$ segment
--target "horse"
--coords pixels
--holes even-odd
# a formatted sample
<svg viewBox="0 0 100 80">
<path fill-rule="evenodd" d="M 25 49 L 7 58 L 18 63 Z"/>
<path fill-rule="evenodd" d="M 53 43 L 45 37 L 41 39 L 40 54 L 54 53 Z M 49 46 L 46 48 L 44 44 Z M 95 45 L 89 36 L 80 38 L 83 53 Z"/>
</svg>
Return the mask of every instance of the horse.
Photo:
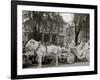
<svg viewBox="0 0 100 80">
<path fill-rule="evenodd" d="M 56 67 L 58 64 L 58 57 L 61 53 L 61 48 L 57 46 L 52 44 L 53 45 L 50 45 L 46 46 L 41 43 L 41 41 L 37 41 L 33 39 L 30 39 L 27 43 L 25 47 L 31 51 L 33 50 L 34 52 L 35 55 L 36 53 L 38 60 L 37 58 L 39 66 L 37 67 L 42 67 L 42 58 L 45 56 L 54 56 L 56 61 Z"/>
</svg>

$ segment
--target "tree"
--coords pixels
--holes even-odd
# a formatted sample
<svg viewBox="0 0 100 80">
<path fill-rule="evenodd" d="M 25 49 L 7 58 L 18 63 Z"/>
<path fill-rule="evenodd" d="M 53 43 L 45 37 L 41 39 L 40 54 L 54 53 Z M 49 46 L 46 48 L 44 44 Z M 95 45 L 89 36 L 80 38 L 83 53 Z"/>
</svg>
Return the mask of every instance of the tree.
<svg viewBox="0 0 100 80">
<path fill-rule="evenodd" d="M 81 31 L 83 31 L 87 33 L 88 34 L 87 32 L 89 32 L 89 16 L 88 14 L 74 14 L 74 18 L 75 32 L 75 45 L 78 45 L 78 38 Z M 86 30 L 87 28 L 88 30 Z"/>
<path fill-rule="evenodd" d="M 62 28 L 65 22 L 63 20 L 62 16 L 60 16 L 60 13 L 56 12 L 58 13 L 54 12 L 46 12 L 32 11 L 25 11 L 29 14 L 28 15 L 27 17 L 30 19 L 25 22 L 26 23 L 30 26 L 27 28 L 30 28 L 33 32 L 32 36 L 33 35 L 32 37 L 36 40 L 40 40 L 44 41 L 44 37 L 46 32 L 48 32 L 49 35 L 50 33 L 49 37 L 51 38 L 49 40 L 52 42 L 53 33 L 57 31 L 57 33 L 61 32 L 59 31 L 61 26 Z"/>
</svg>

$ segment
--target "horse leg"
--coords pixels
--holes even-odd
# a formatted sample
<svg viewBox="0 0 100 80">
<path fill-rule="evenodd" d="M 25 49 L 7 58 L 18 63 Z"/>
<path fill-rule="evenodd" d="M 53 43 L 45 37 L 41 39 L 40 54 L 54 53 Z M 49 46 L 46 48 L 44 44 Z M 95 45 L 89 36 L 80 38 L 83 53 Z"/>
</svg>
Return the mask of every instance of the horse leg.
<svg viewBox="0 0 100 80">
<path fill-rule="evenodd" d="M 27 62 L 28 65 L 29 63 L 29 54 L 27 57 L 26 63 Z"/>
<path fill-rule="evenodd" d="M 54 56 L 56 57 L 56 66 L 58 66 L 58 55 Z"/>
<path fill-rule="evenodd" d="M 38 62 L 39 66 L 37 67 L 41 68 L 42 66 L 42 56 L 40 55 L 38 55 Z"/>
</svg>

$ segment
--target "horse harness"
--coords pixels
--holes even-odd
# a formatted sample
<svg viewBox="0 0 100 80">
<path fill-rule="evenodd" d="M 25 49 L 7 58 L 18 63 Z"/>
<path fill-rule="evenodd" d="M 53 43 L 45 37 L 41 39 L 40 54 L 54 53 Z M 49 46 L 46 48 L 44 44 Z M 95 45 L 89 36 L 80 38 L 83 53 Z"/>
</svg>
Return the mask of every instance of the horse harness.
<svg viewBox="0 0 100 80">
<path fill-rule="evenodd" d="M 36 54 L 37 52 L 40 47 L 41 43 L 40 42 L 38 46 L 34 51 L 35 55 L 38 55 Z M 45 44 L 44 46 L 46 49 L 46 54 L 48 51 L 47 50 L 47 46 Z"/>
</svg>

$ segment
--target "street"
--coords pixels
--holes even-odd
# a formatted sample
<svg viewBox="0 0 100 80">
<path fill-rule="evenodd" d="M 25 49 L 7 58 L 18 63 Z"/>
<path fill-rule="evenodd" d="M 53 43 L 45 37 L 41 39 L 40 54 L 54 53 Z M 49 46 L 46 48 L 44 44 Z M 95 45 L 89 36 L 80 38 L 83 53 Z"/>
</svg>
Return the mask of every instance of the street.
<svg viewBox="0 0 100 80">
<path fill-rule="evenodd" d="M 71 64 L 65 63 L 59 63 L 58 66 L 56 66 L 56 67 L 75 67 L 76 65 L 76 67 L 79 66 L 88 66 L 89 64 L 89 62 L 76 62 Z M 24 65 L 23 68 L 37 68 L 38 66 L 38 64 L 26 64 L 28 65 Z M 43 63 L 42 68 L 49 67 L 55 67 L 56 64 L 44 64 Z"/>
</svg>

